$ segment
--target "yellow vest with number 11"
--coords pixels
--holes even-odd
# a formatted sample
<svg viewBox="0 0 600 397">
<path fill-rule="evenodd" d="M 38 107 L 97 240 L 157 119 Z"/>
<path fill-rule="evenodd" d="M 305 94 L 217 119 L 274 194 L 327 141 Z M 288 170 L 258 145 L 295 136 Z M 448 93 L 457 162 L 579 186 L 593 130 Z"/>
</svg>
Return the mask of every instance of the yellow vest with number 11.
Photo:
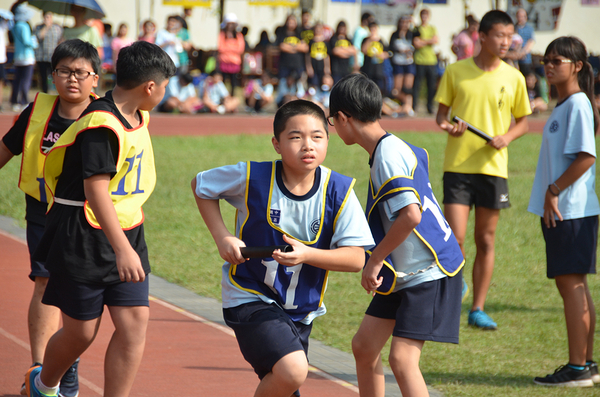
<svg viewBox="0 0 600 397">
<path fill-rule="evenodd" d="M 95 128 L 107 128 L 114 132 L 119 142 L 119 152 L 116 166 L 117 172 L 109 182 L 109 193 L 118 216 L 121 228 L 125 230 L 132 229 L 143 223 L 144 218 L 142 206 L 152 193 L 156 183 L 156 177 L 153 151 L 148 129 L 149 115 L 148 111 L 141 111 L 143 121 L 138 127 L 131 129 L 126 129 L 122 124 L 112 113 L 104 111 L 94 111 L 84 116 L 75 123 L 61 136 L 47 156 L 44 171 L 44 176 L 51 195 L 49 202 L 50 206 L 53 204 L 56 191 L 56 185 L 62 171 L 66 148 L 72 145 L 80 133 Z M 86 199 L 84 206 L 86 218 L 92 227 L 101 228 Z"/>
</svg>

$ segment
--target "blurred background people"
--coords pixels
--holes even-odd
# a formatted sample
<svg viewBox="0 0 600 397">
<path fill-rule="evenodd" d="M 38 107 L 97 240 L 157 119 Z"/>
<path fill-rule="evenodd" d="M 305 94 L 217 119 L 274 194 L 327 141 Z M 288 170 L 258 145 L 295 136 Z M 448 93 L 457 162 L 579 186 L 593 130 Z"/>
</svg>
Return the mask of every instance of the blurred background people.
<svg viewBox="0 0 600 397">
<path fill-rule="evenodd" d="M 411 15 L 405 15 L 398 18 L 397 30 L 390 36 L 389 48 L 392 53 L 391 61 L 394 80 L 393 88 L 391 93 L 393 97 L 398 99 L 402 104 L 401 112 L 411 117 L 414 116 L 412 92 L 416 70 L 414 59 L 413 33 L 411 29 Z"/>
<path fill-rule="evenodd" d="M 15 72 L 11 96 L 11 104 L 13 112 L 20 112 L 25 106 L 29 104 L 28 93 L 31 86 L 35 62 L 35 50 L 38 45 L 37 41 L 28 22 L 33 17 L 34 11 L 28 7 L 24 2 L 15 7 L 14 18 L 15 23 L 12 29 L 12 33 L 14 41 L 14 52 L 13 63 L 15 67 Z"/>
<path fill-rule="evenodd" d="M 48 93 L 49 81 L 52 72 L 51 67 L 51 61 L 52 55 L 62 36 L 62 27 L 61 27 L 53 22 L 53 13 L 49 11 L 45 11 L 43 14 L 43 22 L 39 24 L 35 27 L 35 35 L 38 42 L 38 46 L 35 50 L 35 55 L 39 76 L 40 89 L 43 93 Z"/>
<path fill-rule="evenodd" d="M 240 85 L 239 80 L 239 76 L 241 71 L 242 57 L 245 50 L 245 43 L 243 34 L 237 31 L 238 23 L 238 19 L 236 15 L 232 13 L 228 13 L 224 17 L 221 31 L 218 38 L 218 56 L 217 54 L 218 67 L 223 77 L 223 80 L 229 80 L 231 88 L 230 94 L 235 95 L 235 88 Z"/>
</svg>

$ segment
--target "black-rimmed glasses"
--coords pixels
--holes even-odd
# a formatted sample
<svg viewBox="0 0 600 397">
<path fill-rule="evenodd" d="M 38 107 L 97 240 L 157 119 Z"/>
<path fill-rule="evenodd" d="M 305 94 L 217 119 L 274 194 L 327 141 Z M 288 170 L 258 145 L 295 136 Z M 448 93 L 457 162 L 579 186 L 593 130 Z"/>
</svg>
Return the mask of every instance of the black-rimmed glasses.
<svg viewBox="0 0 600 397">
<path fill-rule="evenodd" d="M 71 75 L 74 75 L 77 80 L 86 80 L 89 76 L 93 76 L 97 75 L 96 73 L 87 71 L 85 70 L 74 70 L 74 71 L 67 69 L 55 69 L 53 72 L 59 77 L 63 78 L 67 78 L 67 79 L 71 77 Z"/>
</svg>

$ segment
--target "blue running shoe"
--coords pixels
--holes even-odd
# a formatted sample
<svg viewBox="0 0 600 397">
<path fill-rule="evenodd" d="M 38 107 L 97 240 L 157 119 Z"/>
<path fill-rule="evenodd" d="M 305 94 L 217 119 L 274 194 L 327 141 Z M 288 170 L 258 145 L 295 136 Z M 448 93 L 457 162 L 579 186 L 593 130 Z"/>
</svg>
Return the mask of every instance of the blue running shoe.
<svg viewBox="0 0 600 397">
<path fill-rule="evenodd" d="M 77 397 L 79 393 L 78 373 L 78 369 L 79 357 L 72 365 L 64 375 L 61 380 L 60 384 L 59 397 Z"/>
<path fill-rule="evenodd" d="M 492 319 L 492 318 L 483 311 L 478 308 L 470 312 L 468 318 L 468 324 L 475 327 L 485 330 L 497 330 L 497 325 Z"/>
<path fill-rule="evenodd" d="M 465 303 L 464 302 L 467 297 L 469 293 L 469 288 L 463 277 L 462 282 L 461 301 L 461 303 Z"/>
<path fill-rule="evenodd" d="M 41 366 L 35 366 L 31 368 L 28 371 L 25 376 L 26 396 L 31 397 L 57 397 L 57 394 L 49 395 L 43 393 L 38 390 L 35 385 L 35 379 L 37 375 L 41 372 L 42 368 Z"/>
</svg>

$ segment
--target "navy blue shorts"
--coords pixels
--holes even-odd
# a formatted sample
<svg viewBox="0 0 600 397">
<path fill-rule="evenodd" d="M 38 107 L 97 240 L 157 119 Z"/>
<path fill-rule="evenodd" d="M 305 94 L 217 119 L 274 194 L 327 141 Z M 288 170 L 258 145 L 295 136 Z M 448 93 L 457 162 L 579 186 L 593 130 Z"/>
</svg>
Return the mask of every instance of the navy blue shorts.
<svg viewBox="0 0 600 397">
<path fill-rule="evenodd" d="M 388 295 L 375 294 L 365 314 L 375 317 L 385 319 L 395 319 L 396 323 L 393 332 L 393 336 L 416 340 L 431 341 L 450 343 L 459 343 L 459 333 L 461 306 L 462 270 L 453 277 L 446 277 L 403 289 Z"/>
<path fill-rule="evenodd" d="M 26 233 L 28 248 L 30 255 L 30 263 L 31 271 L 28 277 L 34 282 L 36 277 L 41 277 L 48 278 L 50 275 L 43 262 L 33 260 L 32 257 L 37 247 L 44 232 L 45 227 L 35 222 L 27 221 Z"/>
<path fill-rule="evenodd" d="M 508 184 L 506 179 L 499 177 L 480 174 L 463 174 L 459 173 L 445 172 L 443 176 L 444 204 L 457 204 L 494 209 L 504 209 L 510 207 L 508 188 Z"/>
<path fill-rule="evenodd" d="M 546 243 L 547 273 L 547 278 L 553 278 L 557 276 L 569 274 L 596 274 L 596 255 L 599 221 L 598 216 L 593 216 L 589 217 L 559 221 L 556 221 L 556 227 L 547 228 L 544 223 L 544 219 L 540 217 L 543 235 Z"/>
<path fill-rule="evenodd" d="M 94 319 L 101 316 L 105 305 L 110 306 L 149 306 L 149 280 L 147 276 L 142 283 L 123 282 L 107 285 L 88 284 L 75 281 L 65 275 L 52 273 L 49 280 L 41 303 L 58 307 L 63 313 L 75 319 L 85 321 Z"/>
<path fill-rule="evenodd" d="M 6 73 L 5 66 L 6 68 L 6 63 L 2 63 L 4 64 L 0 64 L 0 79 L 1 81 L 5 81 L 6 79 Z"/>
<path fill-rule="evenodd" d="M 263 379 L 272 369 L 277 362 L 286 355 L 296 351 L 303 350 L 308 356 L 308 341 L 312 326 L 292 321 L 288 315 L 278 306 L 260 301 L 244 304 L 236 307 L 223 309 L 224 318 L 227 325 L 232 328 L 235 333 L 240 349 L 247 362 L 251 364 L 259 378 Z"/>
<path fill-rule="evenodd" d="M 410 74 L 414 76 L 416 73 L 416 67 L 414 63 L 406 65 L 400 65 L 392 64 L 393 71 L 393 75 L 403 75 Z"/>
</svg>

